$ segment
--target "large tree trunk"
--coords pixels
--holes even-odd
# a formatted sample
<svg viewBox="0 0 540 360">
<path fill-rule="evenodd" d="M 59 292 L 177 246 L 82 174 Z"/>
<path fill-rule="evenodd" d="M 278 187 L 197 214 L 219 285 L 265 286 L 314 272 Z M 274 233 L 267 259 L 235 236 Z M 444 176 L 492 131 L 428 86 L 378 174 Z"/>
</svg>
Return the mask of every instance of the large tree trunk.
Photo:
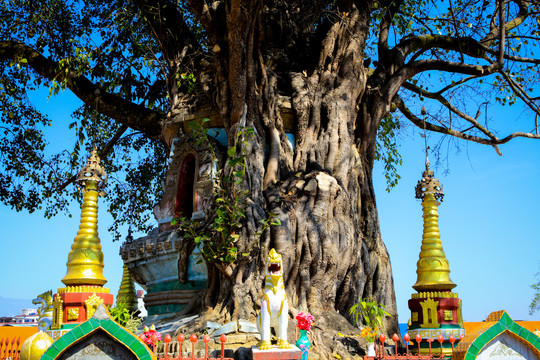
<svg viewBox="0 0 540 360">
<path fill-rule="evenodd" d="M 261 4 L 257 1 L 248 2 L 251 8 L 244 8 L 234 1 L 226 6 L 227 35 L 209 37 L 215 42 L 216 104 L 225 120 L 230 147 L 240 126 L 252 126 L 256 131 L 256 136 L 248 145 L 248 169 L 243 186 L 249 190 L 246 221 L 238 244 L 239 248 L 251 250 L 249 257 L 230 265 L 209 264 L 209 279 L 202 305 L 228 319 L 253 318 L 259 310 L 263 288 L 266 257 L 273 247 L 283 256 L 285 282 L 292 316 L 298 311 L 310 311 L 316 319 L 314 330 L 318 353 L 327 355 L 343 349 L 331 342 L 337 331 L 352 331 L 345 322 L 351 306 L 360 298 L 373 298 L 385 305 L 390 313 L 396 315 L 395 297 L 389 257 L 381 236 L 372 181 L 376 130 L 387 106 L 367 90 L 367 76 L 362 53 L 368 30 L 369 11 L 351 8 L 345 21 L 336 22 L 329 28 L 321 45 L 317 63 L 311 72 L 278 72 L 267 66 L 264 60 L 268 55 L 258 42 L 261 37 L 259 13 Z M 286 138 L 278 104 L 279 83 L 289 90 L 296 119 L 294 152 Z M 260 236 L 261 220 L 267 219 L 270 212 L 282 222 Z M 397 332 L 397 316 L 387 322 L 387 332 Z"/>
</svg>

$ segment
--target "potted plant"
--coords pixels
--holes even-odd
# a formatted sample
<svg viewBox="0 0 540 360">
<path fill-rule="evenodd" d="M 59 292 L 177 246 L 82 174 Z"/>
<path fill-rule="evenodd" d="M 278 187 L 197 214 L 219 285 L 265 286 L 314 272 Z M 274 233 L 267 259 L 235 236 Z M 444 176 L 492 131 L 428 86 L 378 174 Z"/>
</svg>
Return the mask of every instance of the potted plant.
<svg viewBox="0 0 540 360">
<path fill-rule="evenodd" d="M 359 317 L 364 326 L 361 332 L 361 336 L 365 338 L 368 346 L 367 356 L 375 356 L 374 342 L 379 332 L 382 332 L 384 327 L 383 321 L 386 316 L 391 317 L 391 315 L 385 310 L 385 306 L 372 299 L 359 299 L 359 301 L 350 308 L 350 315 L 353 315 L 357 326 L 360 324 Z"/>
</svg>

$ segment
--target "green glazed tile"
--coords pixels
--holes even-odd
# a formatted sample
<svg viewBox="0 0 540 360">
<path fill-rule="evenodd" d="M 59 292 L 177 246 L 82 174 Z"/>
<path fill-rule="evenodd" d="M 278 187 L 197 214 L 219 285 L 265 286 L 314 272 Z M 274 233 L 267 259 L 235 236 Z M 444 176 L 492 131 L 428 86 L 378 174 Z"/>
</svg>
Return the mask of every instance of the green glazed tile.
<svg viewBox="0 0 540 360">
<path fill-rule="evenodd" d="M 483 333 L 484 336 L 485 334 L 488 341 L 496 337 L 501 331 L 500 326 L 493 326 Z"/>
<path fill-rule="evenodd" d="M 118 326 L 114 326 L 116 327 L 110 327 L 112 328 L 108 329 L 109 333 L 114 337 L 120 340 L 120 339 L 123 335 L 125 332 L 123 329 Z"/>
<path fill-rule="evenodd" d="M 126 347 L 131 348 L 131 346 L 135 343 L 136 339 L 130 336 L 130 337 L 124 340 L 123 339 L 123 343 Z"/>
<path fill-rule="evenodd" d="M 147 347 L 147 346 L 143 344 L 138 341 L 134 341 L 130 346 L 131 350 L 135 352 L 137 354 L 146 354 L 150 351 Z"/>
<path fill-rule="evenodd" d="M 101 323 L 101 327 L 105 329 L 110 332 L 112 329 L 117 327 L 117 326 L 114 322 L 114 321 L 109 320 L 107 321 L 102 321 Z"/>
<path fill-rule="evenodd" d="M 133 338 L 131 334 L 130 334 L 122 328 L 119 328 L 116 337 L 124 343 L 127 341 L 131 341 L 132 337 Z"/>
<path fill-rule="evenodd" d="M 515 330 L 512 330 L 514 333 L 520 337 L 524 337 L 525 335 L 525 331 L 522 330 L 526 330 L 524 328 L 520 327 L 516 327 Z"/>
<path fill-rule="evenodd" d="M 76 338 L 78 338 L 82 337 L 84 332 L 83 333 L 83 329 L 79 326 L 75 328 L 70 332 L 73 333 Z"/>
<path fill-rule="evenodd" d="M 63 335 L 63 339 L 65 340 L 67 344 L 70 344 L 76 340 L 76 337 L 72 329 L 72 331 L 69 332 Z"/>
<path fill-rule="evenodd" d="M 479 350 L 478 351 L 488 342 L 489 342 L 490 338 L 484 333 L 485 334 L 481 334 L 475 341 L 473 345 L 475 349 Z"/>
<path fill-rule="evenodd" d="M 90 323 L 88 322 L 86 322 L 81 325 L 81 330 L 83 331 L 83 335 L 85 335 L 89 333 L 94 329 Z"/>
<path fill-rule="evenodd" d="M 63 335 L 62 337 L 57 340 L 53 345 L 55 348 L 61 351 L 63 351 L 68 344 L 68 343 L 64 337 Z"/>
<path fill-rule="evenodd" d="M 100 322 L 98 320 L 91 318 L 93 319 L 88 320 L 87 323 L 93 328 L 91 329 L 95 329 L 101 326 Z"/>
<path fill-rule="evenodd" d="M 471 346 L 469 348 L 468 353 L 470 353 L 474 355 L 475 356 L 479 353 L 480 349 L 476 344 L 476 340 L 475 343 L 471 344 Z"/>
<path fill-rule="evenodd" d="M 532 344 L 534 339 L 533 337 L 536 336 L 530 332 L 526 332 L 523 337 L 526 340 Z"/>
<path fill-rule="evenodd" d="M 61 352 L 58 349 L 53 346 L 46 351 L 46 354 L 52 358 L 54 358 Z M 40 358 L 43 359 L 43 358 L 44 357 Z"/>
<path fill-rule="evenodd" d="M 497 323 L 488 330 L 493 330 L 493 336 L 495 336 L 500 333 L 501 333 L 506 330 L 507 330 L 507 327 L 500 323 Z"/>
<path fill-rule="evenodd" d="M 85 322 L 78 327 L 82 330 L 83 334 L 86 334 L 92 331 L 93 328 L 89 322 Z"/>
</svg>

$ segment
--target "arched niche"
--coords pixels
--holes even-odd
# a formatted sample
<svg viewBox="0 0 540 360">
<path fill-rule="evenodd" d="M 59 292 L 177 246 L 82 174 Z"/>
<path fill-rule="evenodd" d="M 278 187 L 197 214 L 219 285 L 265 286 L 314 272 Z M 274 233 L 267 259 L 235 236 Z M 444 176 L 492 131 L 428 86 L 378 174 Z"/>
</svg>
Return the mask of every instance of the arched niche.
<svg viewBox="0 0 540 360">
<path fill-rule="evenodd" d="M 209 201 L 212 196 L 214 177 L 217 170 L 214 155 L 221 156 L 218 150 L 211 151 L 208 144 L 198 144 L 185 135 L 174 139 L 169 159 L 169 165 L 163 184 L 163 196 L 159 203 L 154 207 L 154 214 L 159 226 L 159 232 L 173 230 L 171 223 L 175 216 L 182 214 L 184 218 L 201 220 L 205 218 L 205 210 L 209 205 Z"/>
<path fill-rule="evenodd" d="M 189 152 L 183 159 L 179 171 L 177 185 L 175 207 L 175 216 L 181 216 L 190 219 L 193 213 L 194 197 L 194 188 L 197 164 L 195 154 Z"/>
</svg>

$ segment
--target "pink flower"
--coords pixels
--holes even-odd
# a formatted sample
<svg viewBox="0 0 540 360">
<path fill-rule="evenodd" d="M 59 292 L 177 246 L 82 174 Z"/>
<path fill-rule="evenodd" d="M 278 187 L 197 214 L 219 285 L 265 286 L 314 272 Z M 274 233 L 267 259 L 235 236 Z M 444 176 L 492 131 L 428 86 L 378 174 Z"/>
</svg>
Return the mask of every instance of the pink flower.
<svg viewBox="0 0 540 360">
<path fill-rule="evenodd" d="M 301 330 L 305 330 L 309 331 L 311 330 L 311 326 L 314 320 L 314 317 L 309 313 L 307 313 L 299 312 L 296 317 L 297 323 L 298 328 Z"/>
<path fill-rule="evenodd" d="M 156 343 L 162 340 L 162 337 L 160 333 L 156 331 L 155 327 L 153 324 L 149 330 L 145 325 L 144 332 L 144 333 L 139 336 L 141 340 L 143 340 L 146 344 L 150 346 L 154 346 Z"/>
</svg>

